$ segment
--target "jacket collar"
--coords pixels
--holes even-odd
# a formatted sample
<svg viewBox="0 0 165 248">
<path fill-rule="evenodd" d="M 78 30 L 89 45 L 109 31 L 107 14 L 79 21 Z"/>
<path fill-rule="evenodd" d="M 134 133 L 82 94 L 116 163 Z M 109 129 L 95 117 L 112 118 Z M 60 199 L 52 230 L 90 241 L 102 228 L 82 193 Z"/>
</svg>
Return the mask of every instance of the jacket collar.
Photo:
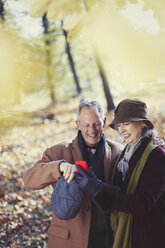
<svg viewBox="0 0 165 248">
<path fill-rule="evenodd" d="M 107 142 L 105 143 L 104 160 L 104 168 L 105 182 L 109 182 L 110 177 L 111 163 L 111 149 Z M 72 152 L 74 161 L 78 161 L 83 160 L 83 159 L 78 143 L 78 137 L 77 137 L 72 141 L 71 146 Z"/>
<path fill-rule="evenodd" d="M 105 144 L 104 160 L 104 171 L 105 177 L 105 181 L 107 184 L 110 180 L 112 165 L 111 166 L 112 160 L 111 162 L 112 154 L 111 149 L 107 142 Z"/>
</svg>

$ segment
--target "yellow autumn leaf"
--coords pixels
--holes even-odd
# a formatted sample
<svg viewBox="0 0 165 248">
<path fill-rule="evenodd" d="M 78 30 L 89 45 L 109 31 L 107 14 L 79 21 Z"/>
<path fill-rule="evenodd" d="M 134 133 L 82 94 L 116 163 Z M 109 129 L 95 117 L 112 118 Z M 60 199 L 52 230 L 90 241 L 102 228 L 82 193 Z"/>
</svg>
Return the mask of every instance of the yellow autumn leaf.
<svg viewBox="0 0 165 248">
<path fill-rule="evenodd" d="M 49 4 L 47 15 L 48 13 L 48 18 L 56 20 L 60 20 L 64 19 L 64 17 L 72 15 L 77 13 L 81 13 L 82 10 L 81 3 L 79 0 L 61 0 L 59 1 L 51 1 L 50 6 Z"/>
<path fill-rule="evenodd" d="M 76 25 L 73 25 L 75 26 L 71 28 L 67 38 L 68 43 L 69 42 L 76 37 L 82 33 L 84 27 L 86 27 L 88 19 L 86 14 L 84 14 L 79 20 Z M 65 27 L 67 26 L 68 28 L 67 24 L 63 26 Z"/>
<path fill-rule="evenodd" d="M 138 0 L 130 0 L 128 1 L 134 4 L 137 4 L 138 2 Z"/>
<path fill-rule="evenodd" d="M 165 26 L 165 1 L 163 0 L 156 1 L 154 0 L 143 0 L 144 4 L 144 10 L 148 10 L 153 11 L 153 14 L 154 16 L 158 21 L 161 27 L 164 28 Z"/>
<path fill-rule="evenodd" d="M 63 24 L 63 28 L 66 30 L 70 30 L 74 28 L 78 23 L 79 25 L 79 22 L 83 19 L 85 14 L 81 13 L 83 14 L 77 14 L 71 15 L 66 18 L 65 19 L 64 23 Z"/>
<path fill-rule="evenodd" d="M 27 1 L 29 5 L 29 14 L 34 17 L 38 17 L 36 16 L 40 17 L 44 15 L 43 14 L 47 12 L 49 7 L 49 5 L 51 1 L 52 0 L 41 0 L 43 1 L 37 0 L 27 0 Z"/>
<path fill-rule="evenodd" d="M 50 199 L 47 197 L 44 198 L 44 203 L 46 204 L 50 204 Z"/>
<path fill-rule="evenodd" d="M 46 235 L 44 234 L 40 234 L 40 238 L 42 239 L 45 239 L 46 237 Z"/>
<path fill-rule="evenodd" d="M 86 8 L 87 11 L 93 8 L 97 5 L 97 6 L 103 1 L 99 0 L 84 0 L 84 4 Z"/>
<path fill-rule="evenodd" d="M 5 174 L 7 175 L 5 175 L 7 179 L 11 179 L 12 178 L 12 174 L 9 172 L 7 173 Z"/>
<path fill-rule="evenodd" d="M 116 5 L 120 8 L 123 8 L 125 5 L 126 4 L 126 0 L 115 0 Z"/>
<path fill-rule="evenodd" d="M 82 10 L 81 0 L 62 0 L 58 1 L 50 0 L 41 0 L 43 1 L 37 0 L 27 0 L 29 4 L 30 15 L 33 16 L 43 16 L 44 13 L 47 13 L 48 18 L 56 20 L 60 20 L 67 16 L 71 15 L 75 13 L 80 13 Z"/>
</svg>

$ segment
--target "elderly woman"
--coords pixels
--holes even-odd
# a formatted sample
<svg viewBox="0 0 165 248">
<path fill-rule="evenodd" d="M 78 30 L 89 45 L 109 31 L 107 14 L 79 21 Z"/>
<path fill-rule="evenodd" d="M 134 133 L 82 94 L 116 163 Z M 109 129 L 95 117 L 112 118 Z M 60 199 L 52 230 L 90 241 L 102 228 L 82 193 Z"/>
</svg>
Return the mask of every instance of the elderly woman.
<svg viewBox="0 0 165 248">
<path fill-rule="evenodd" d="M 135 100 L 125 99 L 119 103 L 115 111 L 115 115 L 114 119 L 109 126 L 114 129 L 115 129 L 126 145 L 123 151 L 115 165 L 113 170 L 111 184 L 109 185 L 98 181 L 91 170 L 90 176 L 88 175 L 79 167 L 82 177 L 76 175 L 78 186 L 83 190 L 91 195 L 95 203 L 102 212 L 111 213 L 111 224 L 114 234 L 114 239 L 113 248 L 165 248 L 165 149 L 160 145 L 156 145 L 158 139 L 158 135 L 152 123 L 147 116 L 147 108 L 145 103 L 139 100 Z"/>
</svg>

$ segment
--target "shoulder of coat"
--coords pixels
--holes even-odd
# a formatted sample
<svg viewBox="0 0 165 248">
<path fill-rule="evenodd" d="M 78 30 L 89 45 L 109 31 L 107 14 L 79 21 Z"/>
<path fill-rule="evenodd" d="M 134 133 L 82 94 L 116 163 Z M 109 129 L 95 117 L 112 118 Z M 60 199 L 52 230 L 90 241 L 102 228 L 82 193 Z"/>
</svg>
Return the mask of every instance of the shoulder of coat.
<svg viewBox="0 0 165 248">
<path fill-rule="evenodd" d="M 50 149 L 54 150 L 57 149 L 61 149 L 59 150 L 64 149 L 68 149 L 72 143 L 72 142 L 67 141 L 63 141 L 63 142 L 58 143 L 50 147 Z"/>
<path fill-rule="evenodd" d="M 54 150 L 55 149 L 61 149 L 59 150 L 64 149 L 62 150 L 68 149 L 66 150 L 70 149 L 74 149 L 74 147 L 78 146 L 78 142 L 77 137 L 76 138 L 71 141 L 71 140 L 66 141 L 68 140 L 66 140 L 56 144 L 49 148 L 52 149 Z"/>
<path fill-rule="evenodd" d="M 124 148 L 125 147 L 121 144 L 117 142 L 110 140 L 106 140 L 106 142 L 109 148 L 113 150 L 115 150 L 119 152 L 121 152 Z"/>
</svg>

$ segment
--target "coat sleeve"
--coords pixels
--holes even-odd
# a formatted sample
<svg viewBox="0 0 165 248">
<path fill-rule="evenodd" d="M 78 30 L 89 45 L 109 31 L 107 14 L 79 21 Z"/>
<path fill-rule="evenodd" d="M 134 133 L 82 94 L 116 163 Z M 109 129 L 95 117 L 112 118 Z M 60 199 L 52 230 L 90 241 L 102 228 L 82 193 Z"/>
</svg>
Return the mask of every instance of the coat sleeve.
<svg viewBox="0 0 165 248">
<path fill-rule="evenodd" d="M 162 151 L 155 149 L 151 154 L 142 173 L 141 177 L 138 184 L 136 192 L 133 194 L 128 194 L 122 191 L 119 187 L 107 184 L 103 184 L 101 190 L 96 196 L 94 200 L 95 203 L 102 212 L 109 212 L 113 210 L 121 211 L 123 212 L 130 213 L 143 216 L 150 212 L 165 192 L 165 151 Z"/>
<path fill-rule="evenodd" d="M 95 196 L 94 195 L 93 201 L 98 208 L 100 212 L 104 213 L 108 213 L 112 211 L 114 208 L 117 202 L 120 198 L 121 194 L 121 190 L 120 187 L 105 183 L 102 183 L 100 189 Z"/>
<path fill-rule="evenodd" d="M 59 179 L 61 177 L 61 173 L 59 169 L 59 166 L 62 161 L 66 161 L 64 159 L 64 151 L 65 147 L 61 145 L 54 145 L 56 146 L 46 149 L 46 150 L 43 154 L 42 158 L 34 164 L 34 166 L 29 169 L 24 173 L 24 177 L 23 178 L 25 187 L 30 190 L 38 190 L 44 188 L 49 185 L 52 184 L 54 185 Z"/>
<path fill-rule="evenodd" d="M 147 161 L 145 168 L 144 168 L 140 178 L 139 181 L 136 191 L 134 194 L 127 194 L 123 192 L 120 197 L 115 207 L 116 210 L 134 214 L 137 215 L 143 216 L 149 213 L 163 196 L 165 192 L 165 151 L 163 148 L 157 147 L 159 148 L 154 149 L 150 155 Z"/>
</svg>

